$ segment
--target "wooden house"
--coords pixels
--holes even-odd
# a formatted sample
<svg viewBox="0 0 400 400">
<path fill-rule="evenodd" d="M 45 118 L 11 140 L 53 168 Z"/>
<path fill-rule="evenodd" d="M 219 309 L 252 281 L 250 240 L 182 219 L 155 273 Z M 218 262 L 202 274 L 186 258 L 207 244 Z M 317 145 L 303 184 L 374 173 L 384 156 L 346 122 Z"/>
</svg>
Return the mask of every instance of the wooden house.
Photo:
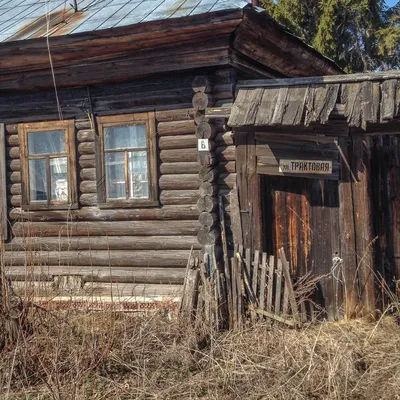
<svg viewBox="0 0 400 400">
<path fill-rule="evenodd" d="M 244 246 L 262 246 L 272 252 L 273 242 L 259 232 L 263 224 L 281 226 L 280 237 L 289 240 L 293 265 L 301 271 L 310 267 L 301 250 L 292 250 L 311 240 L 311 230 L 334 231 L 340 222 L 339 203 L 350 208 L 352 203 L 340 202 L 340 196 L 350 196 L 352 188 L 338 194 L 339 170 L 347 176 L 348 170 L 340 165 L 335 138 L 347 134 L 346 122 L 331 124 L 312 133 L 319 135 L 329 133 L 328 138 L 315 141 L 308 129 L 300 131 L 306 135 L 297 138 L 299 128 L 291 130 L 287 140 L 300 145 L 305 153 L 292 152 L 294 145 L 284 147 L 288 159 L 314 159 L 330 164 L 324 175 L 318 170 L 318 181 L 301 179 L 293 185 L 296 194 L 315 192 L 314 201 L 329 206 L 312 215 L 312 225 L 302 228 L 307 206 L 277 193 L 294 182 L 270 178 L 262 182 L 268 194 L 262 198 L 258 174 L 271 173 L 269 162 L 273 146 L 247 121 L 241 121 L 236 112 L 231 114 L 231 106 L 239 89 L 234 109 L 257 109 L 261 99 L 243 96 L 242 80 L 289 78 L 341 74 L 339 68 L 277 23 L 263 10 L 242 0 L 181 0 L 77 0 L 75 10 L 63 0 L 54 0 L 39 4 L 33 0 L 15 1 L 1 0 L 0 53 L 0 163 L 3 248 L 2 262 L 5 273 L 22 292 L 32 288 L 36 297 L 76 298 L 83 297 L 132 300 L 156 299 L 179 296 L 189 257 L 207 246 L 218 243 L 216 200 L 219 195 L 225 197 L 225 215 L 230 225 L 229 192 L 237 182 L 241 205 L 242 223 L 246 224 Z M 319 267 L 322 273 L 330 268 L 331 254 L 336 248 L 328 234 L 311 252 L 329 254 Z M 281 215 L 301 215 L 280 224 L 270 211 L 278 206 L 286 210 Z M 282 143 L 281 128 L 274 128 L 277 147 Z M 330 178 L 325 188 L 312 185 L 324 178 Z M 230 116 L 235 135 L 226 122 Z M 267 122 L 261 130 L 269 130 Z"/>
</svg>

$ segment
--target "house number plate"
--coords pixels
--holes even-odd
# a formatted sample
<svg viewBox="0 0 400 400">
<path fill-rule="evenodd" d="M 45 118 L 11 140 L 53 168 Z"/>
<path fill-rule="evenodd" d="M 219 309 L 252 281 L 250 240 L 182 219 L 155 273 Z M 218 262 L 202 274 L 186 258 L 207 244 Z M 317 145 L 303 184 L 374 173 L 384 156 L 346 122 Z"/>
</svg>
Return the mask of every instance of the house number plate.
<svg viewBox="0 0 400 400">
<path fill-rule="evenodd" d="M 207 139 L 198 139 L 198 151 L 209 151 L 209 140 Z"/>
</svg>

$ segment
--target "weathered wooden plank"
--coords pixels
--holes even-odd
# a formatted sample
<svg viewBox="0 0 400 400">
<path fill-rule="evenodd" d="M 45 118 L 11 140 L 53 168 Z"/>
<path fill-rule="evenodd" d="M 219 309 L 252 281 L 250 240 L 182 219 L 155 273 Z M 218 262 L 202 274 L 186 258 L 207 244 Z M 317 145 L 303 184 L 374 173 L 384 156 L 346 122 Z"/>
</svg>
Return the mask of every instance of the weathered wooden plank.
<svg viewBox="0 0 400 400">
<path fill-rule="evenodd" d="M 163 175 L 188 174 L 196 174 L 198 173 L 200 169 L 200 165 L 196 162 L 174 162 L 172 163 L 162 163 L 160 166 L 160 173 Z"/>
<path fill-rule="evenodd" d="M 275 261 L 274 256 L 271 255 L 269 259 L 268 268 L 268 279 L 267 286 L 268 284 L 267 296 L 267 300 L 266 309 L 268 312 L 272 312 L 273 296 L 273 287 L 274 275 Z"/>
<path fill-rule="evenodd" d="M 380 121 L 382 122 L 393 119 L 397 105 L 396 102 L 397 93 L 397 89 L 399 85 L 397 79 L 390 79 L 382 82 L 381 87 L 382 96 L 381 100 L 380 109 Z"/>
<path fill-rule="evenodd" d="M 160 153 L 160 158 L 163 163 L 168 162 L 166 163 L 181 162 L 196 162 L 197 160 L 197 147 L 186 149 L 183 152 L 182 149 L 178 149 L 162 150 Z"/>
<path fill-rule="evenodd" d="M 159 142 L 159 149 L 161 150 L 176 149 L 197 148 L 197 137 L 193 134 L 187 134 L 189 135 L 174 136 L 170 136 L 160 137 Z"/>
<path fill-rule="evenodd" d="M 16 222 L 13 226 L 13 235 L 22 237 L 27 235 L 48 237 L 55 236 L 83 236 L 87 235 L 96 236 L 102 236 L 106 235 L 113 236 L 129 236 L 136 235 L 140 236 L 165 235 L 196 235 L 199 227 L 198 222 L 192 221 L 133 221 L 128 224 L 124 221 L 102 222 L 36 222 L 32 223 L 28 222 Z"/>
<path fill-rule="evenodd" d="M 357 127 L 361 126 L 362 116 L 362 98 L 361 93 L 362 83 L 354 83 L 352 84 L 348 84 L 342 85 L 342 102 L 345 106 L 345 110 L 344 114 L 350 127 Z"/>
<path fill-rule="evenodd" d="M 281 259 L 278 259 L 277 263 L 276 278 L 275 295 L 275 299 L 274 314 L 279 316 L 281 311 L 281 299 L 282 293 L 281 295 L 282 281 L 282 263 Z"/>
<path fill-rule="evenodd" d="M 27 278 L 31 281 L 52 281 L 55 276 L 80 276 L 84 282 L 109 282 L 129 283 L 180 284 L 183 282 L 185 271 L 183 268 L 175 268 L 171 267 L 167 268 L 153 267 L 144 268 L 138 267 L 120 267 L 114 266 L 111 268 L 108 266 L 65 266 L 61 265 L 49 266 L 32 265 L 34 266 L 14 266 L 6 267 L 4 273 L 13 281 L 17 280 L 26 282 Z"/>
<path fill-rule="evenodd" d="M 82 250 L 78 252 L 74 251 L 35 251 L 28 254 L 22 251 L 18 252 L 5 252 L 4 257 L 4 261 L 6 265 L 23 265 L 27 262 L 27 265 L 61 265 L 84 266 L 91 265 L 106 266 L 157 267 L 184 267 L 187 262 L 189 254 L 189 250 L 162 250 L 140 251 L 118 250 L 92 250 L 90 251 Z"/>
<path fill-rule="evenodd" d="M 163 190 L 160 195 L 160 203 L 165 206 L 166 205 L 177 205 L 196 204 L 199 197 L 199 190 Z"/>
<path fill-rule="evenodd" d="M 155 236 L 94 236 L 50 237 L 15 237 L 10 242 L 5 244 L 6 251 L 29 251 L 33 250 L 52 251 L 61 251 L 68 250 L 72 251 L 91 250 L 165 250 L 189 250 L 192 246 L 195 250 L 200 248 L 195 235 L 189 236 L 156 236 L 159 232 L 155 232 Z"/>
<path fill-rule="evenodd" d="M 159 186 L 161 190 L 194 190 L 198 189 L 200 185 L 200 181 L 198 175 L 190 174 L 180 174 L 178 175 L 162 175 L 159 180 Z"/>
<path fill-rule="evenodd" d="M 284 110 L 282 118 L 282 126 L 295 126 L 299 125 L 302 121 L 308 91 L 307 87 L 292 87 L 288 89 L 287 99 L 287 103 Z"/>
<path fill-rule="evenodd" d="M 271 125 L 282 125 L 282 123 L 285 111 L 288 105 L 290 100 L 289 95 L 289 90 L 287 87 L 283 87 L 279 89 L 277 100 L 273 114 L 271 122 Z"/>
<path fill-rule="evenodd" d="M 195 205 L 173 205 L 171 206 L 164 206 L 159 208 L 119 209 L 100 209 L 96 207 L 87 207 L 76 210 L 57 210 L 31 211 L 23 210 L 20 208 L 15 208 L 10 211 L 10 220 L 38 221 L 36 222 L 54 221 L 120 221 L 147 220 L 164 220 L 197 219 L 199 214 Z"/>
</svg>

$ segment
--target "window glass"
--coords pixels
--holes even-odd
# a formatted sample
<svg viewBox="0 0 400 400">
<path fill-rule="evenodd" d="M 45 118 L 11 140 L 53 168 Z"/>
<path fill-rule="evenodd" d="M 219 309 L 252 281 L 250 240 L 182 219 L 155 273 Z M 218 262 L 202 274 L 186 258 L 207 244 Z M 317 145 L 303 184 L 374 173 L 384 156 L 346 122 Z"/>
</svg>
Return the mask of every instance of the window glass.
<svg viewBox="0 0 400 400">
<path fill-rule="evenodd" d="M 55 201 L 59 201 L 68 202 L 68 187 L 67 164 L 67 157 L 61 157 L 59 158 L 54 158 L 50 159 L 51 189 L 51 200 Z"/>
<path fill-rule="evenodd" d="M 116 153 L 109 153 L 105 154 L 105 161 L 106 183 L 106 188 L 107 198 L 115 199 L 126 198 L 125 173 L 124 152 L 118 152 Z"/>
<path fill-rule="evenodd" d="M 56 131 L 32 132 L 28 132 L 28 151 L 29 155 L 41 155 L 59 153 L 66 153 L 65 131 L 61 130 Z"/>
<path fill-rule="evenodd" d="M 36 160 L 29 160 L 29 175 L 30 195 L 30 199 L 32 202 L 39 201 L 47 201 L 47 178 L 46 163 L 46 159 L 38 159 Z"/>
<path fill-rule="evenodd" d="M 108 127 L 104 128 L 104 150 L 120 150 L 128 148 L 146 148 L 146 129 L 145 125 L 132 125 L 130 126 L 120 126 Z"/>
<path fill-rule="evenodd" d="M 147 165 L 147 151 L 138 151 L 136 152 L 128 152 L 128 161 L 129 183 L 129 198 L 148 198 L 149 196 L 148 172 Z"/>
</svg>

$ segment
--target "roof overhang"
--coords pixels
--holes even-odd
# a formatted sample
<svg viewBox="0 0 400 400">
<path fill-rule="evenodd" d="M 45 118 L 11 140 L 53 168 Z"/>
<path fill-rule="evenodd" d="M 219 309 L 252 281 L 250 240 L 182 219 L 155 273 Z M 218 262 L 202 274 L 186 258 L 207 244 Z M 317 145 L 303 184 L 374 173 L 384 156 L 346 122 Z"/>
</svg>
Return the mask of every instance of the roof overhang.
<svg viewBox="0 0 400 400">
<path fill-rule="evenodd" d="M 304 78 L 244 81 L 238 82 L 236 99 L 231 111 L 228 125 L 234 128 L 246 127 L 299 126 L 308 126 L 313 123 L 326 124 L 334 110 L 339 111 L 340 116 L 344 118 L 350 127 L 367 129 L 368 126 L 376 124 L 385 124 L 394 120 L 400 111 L 400 72 L 396 71 L 381 73 L 372 73 Z"/>
<path fill-rule="evenodd" d="M 250 7 L 244 9 L 226 10 L 173 19 L 155 21 L 116 28 L 62 36 L 5 42 L 0 44 L 0 91 L 43 89 L 54 87 L 53 74 L 58 87 L 63 87 L 125 81 L 160 73 L 223 65 L 229 65 L 262 77 L 307 76 L 311 74 L 318 75 L 338 73 L 340 69 L 331 60 L 327 59 L 286 30 L 261 9 Z M 51 57 L 53 72 L 50 64 Z"/>
</svg>

